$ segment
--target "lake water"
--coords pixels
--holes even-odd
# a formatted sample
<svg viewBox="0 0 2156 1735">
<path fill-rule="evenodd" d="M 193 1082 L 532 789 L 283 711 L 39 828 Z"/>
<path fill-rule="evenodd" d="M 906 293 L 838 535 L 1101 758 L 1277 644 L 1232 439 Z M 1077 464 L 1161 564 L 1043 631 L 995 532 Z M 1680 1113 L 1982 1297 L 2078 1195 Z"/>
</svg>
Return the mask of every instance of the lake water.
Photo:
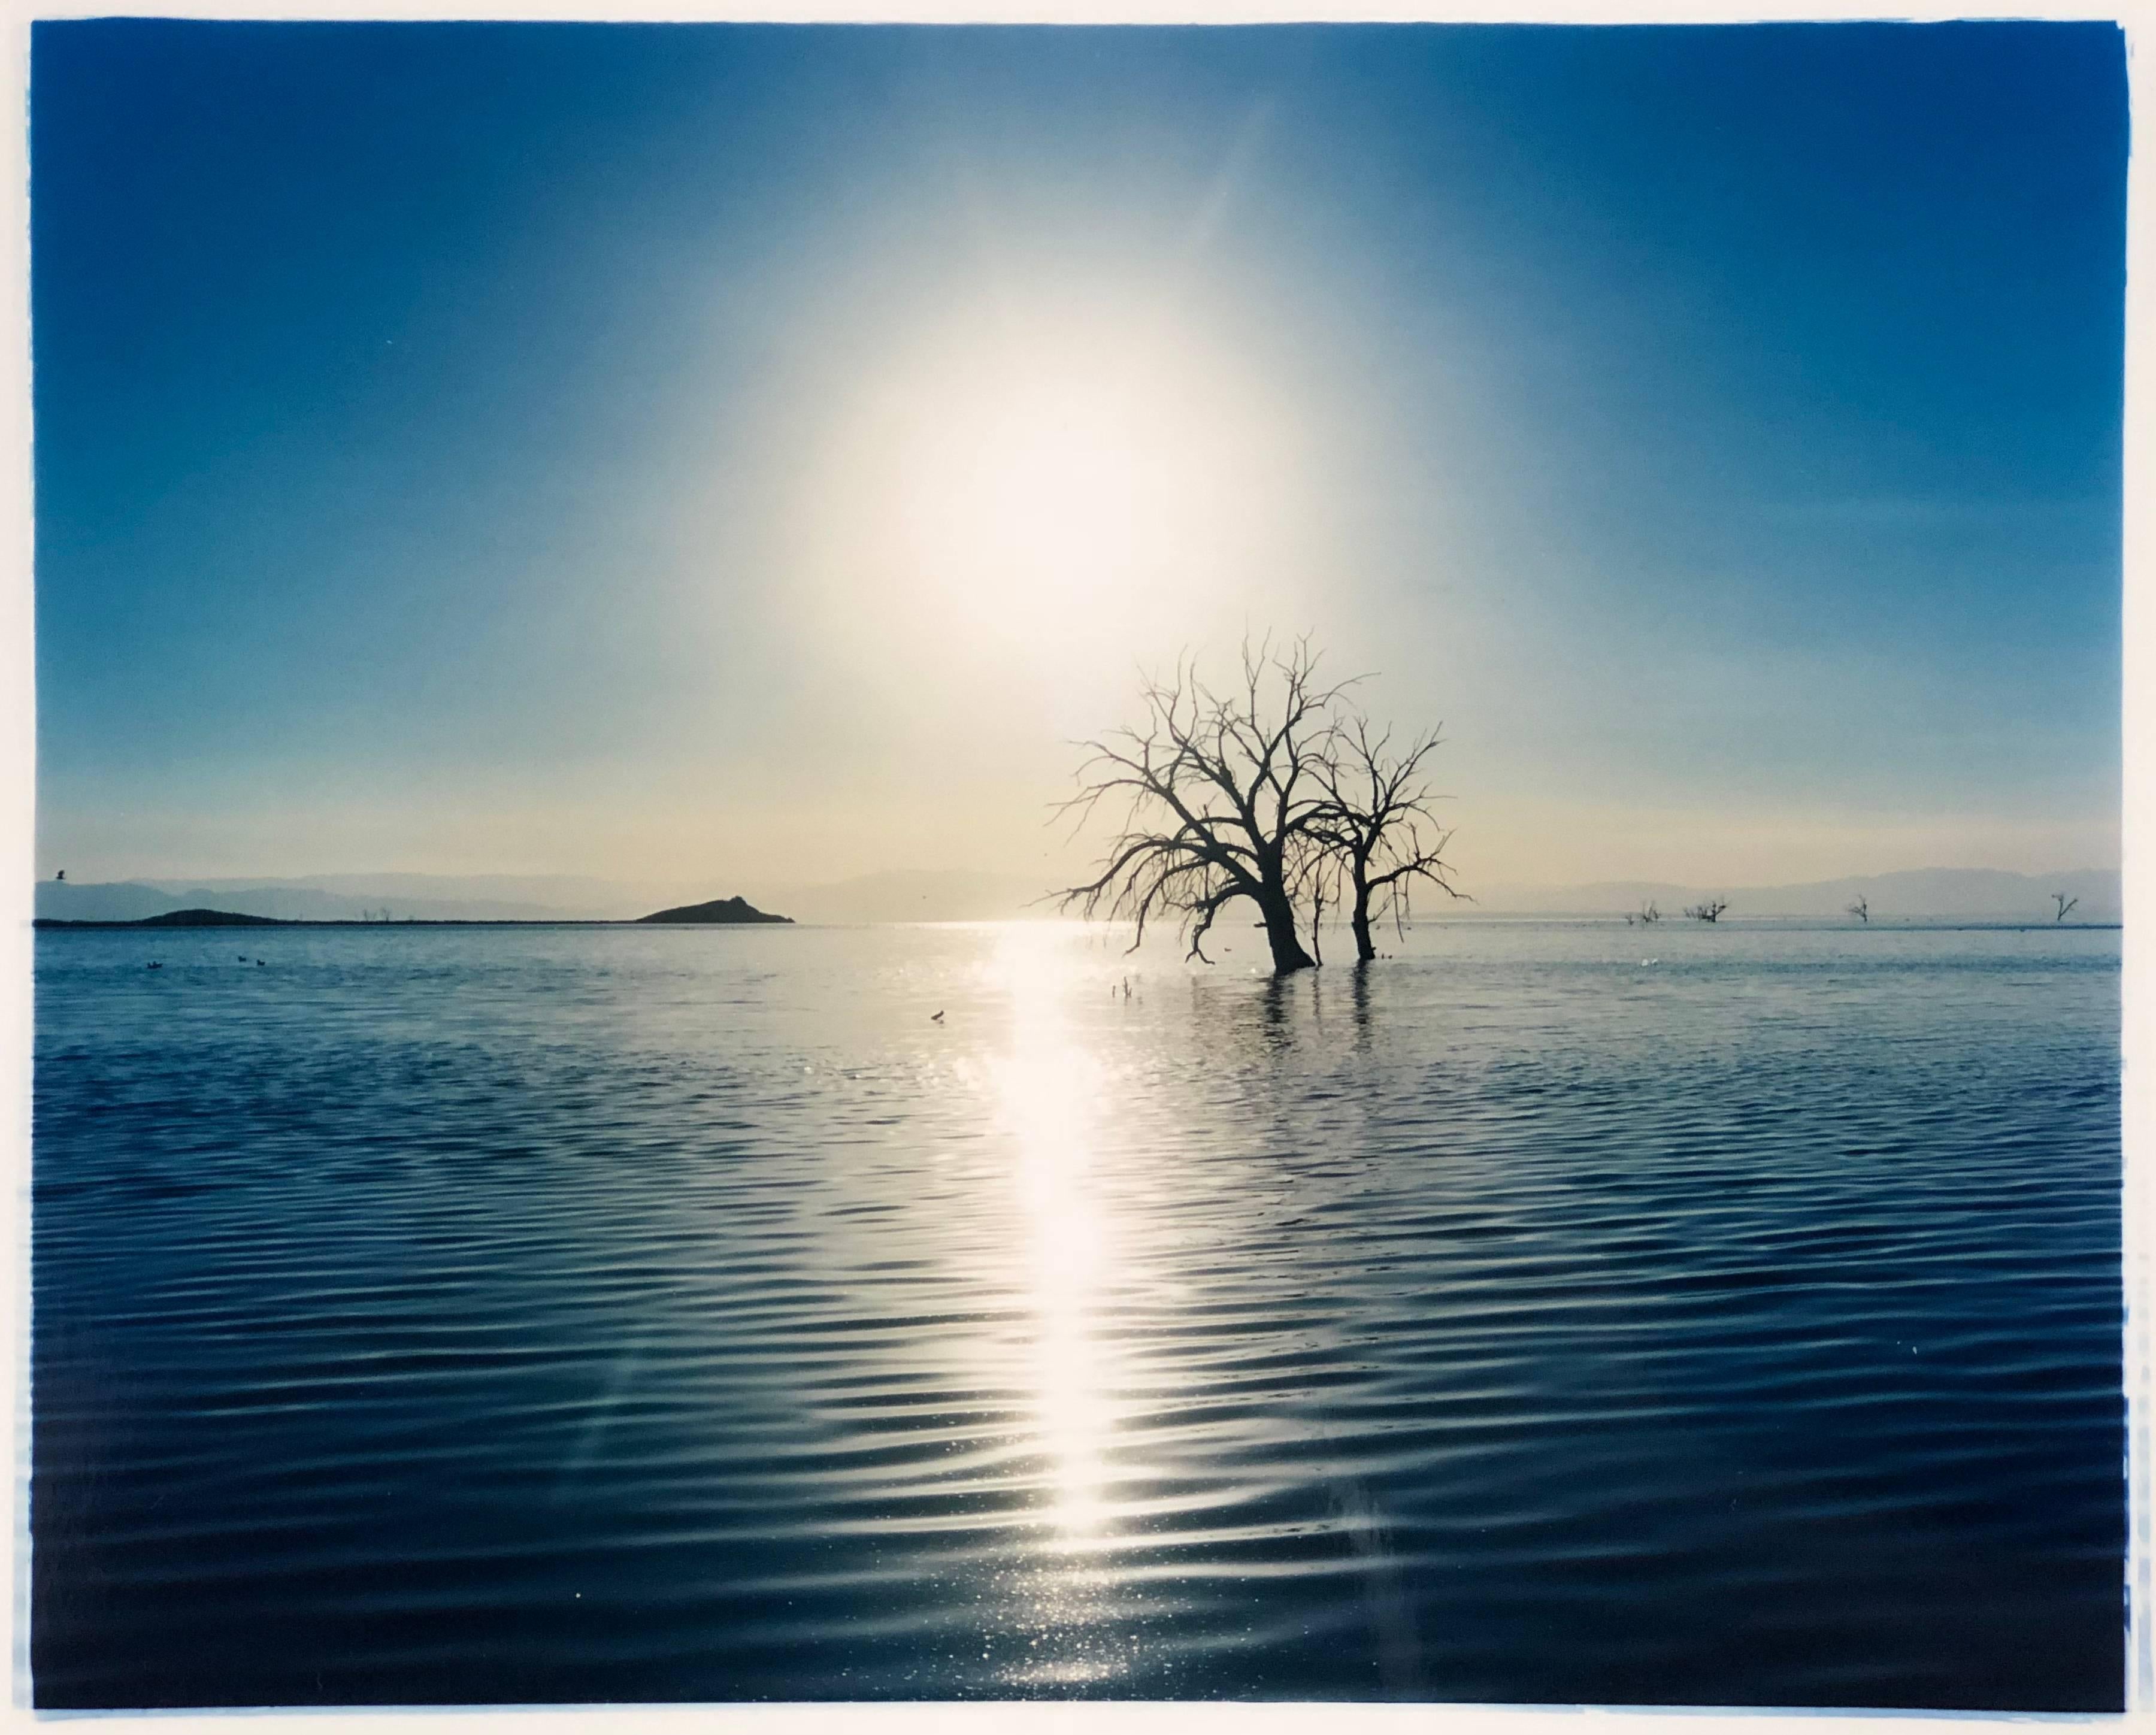
<svg viewBox="0 0 2156 1735">
<path fill-rule="evenodd" d="M 1392 961 L 1263 980 L 1253 933 L 1209 972 L 1062 927 L 47 932 L 37 939 L 33 1515 L 35 1697 L 43 1707 L 1107 1696 L 2095 1709 L 2122 1703 L 2124 1521 L 2117 932 L 1424 922 Z"/>
</svg>

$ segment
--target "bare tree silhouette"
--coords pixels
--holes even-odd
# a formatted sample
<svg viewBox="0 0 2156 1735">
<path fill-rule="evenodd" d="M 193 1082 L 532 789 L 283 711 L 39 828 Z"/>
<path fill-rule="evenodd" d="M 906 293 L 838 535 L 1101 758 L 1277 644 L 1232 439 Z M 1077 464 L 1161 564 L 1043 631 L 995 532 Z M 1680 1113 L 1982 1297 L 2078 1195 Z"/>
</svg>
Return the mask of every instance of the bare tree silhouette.
<svg viewBox="0 0 2156 1735">
<path fill-rule="evenodd" d="M 1682 913 L 1687 917 L 1708 923 L 1717 922 L 1720 916 L 1729 907 L 1726 901 L 1711 898 L 1698 905 L 1686 907 Z"/>
<path fill-rule="evenodd" d="M 1135 922 L 1134 951 L 1149 922 L 1168 917 L 1179 921 L 1191 957 L 1204 960 L 1204 942 L 1224 910 L 1240 899 L 1255 903 L 1277 972 L 1297 971 L 1315 962 L 1298 934 L 1299 906 L 1322 895 L 1332 865 L 1327 841 L 1313 830 L 1331 796 L 1316 773 L 1335 731 L 1332 710 L 1345 684 L 1321 686 L 1307 639 L 1276 652 L 1269 641 L 1243 647 L 1240 687 L 1222 696 L 1206 688 L 1187 655 L 1170 676 L 1142 678 L 1143 721 L 1086 745 L 1078 793 L 1059 808 L 1081 824 L 1106 803 L 1122 809 L 1100 874 L 1057 895 L 1062 907 Z"/>
<path fill-rule="evenodd" d="M 1453 885 L 1441 853 L 1450 834 L 1437 828 L 1428 808 L 1435 798 L 1421 775 L 1421 767 L 1442 739 L 1436 729 L 1415 737 L 1394 753 L 1390 728 L 1375 732 L 1367 718 L 1355 712 L 1336 721 L 1312 769 L 1328 798 L 1312 821 L 1312 834 L 1326 844 L 1346 879 L 1352 900 L 1350 919 L 1359 961 L 1376 958 L 1372 916 L 1393 918 L 1397 932 L 1404 927 L 1414 882 L 1424 880 L 1455 899 L 1466 897 Z"/>
<path fill-rule="evenodd" d="M 2078 897 L 2070 897 L 2062 891 L 2052 894 L 2057 905 L 2055 922 L 2061 922 L 2066 914 L 2077 906 Z"/>
<path fill-rule="evenodd" d="M 1388 916 L 1404 927 L 1414 883 L 1423 880 L 1459 898 L 1441 853 L 1450 834 L 1435 825 L 1423 766 L 1441 739 L 1434 729 L 1395 749 L 1392 730 L 1376 728 L 1346 697 L 1353 680 L 1320 684 L 1317 654 L 1305 637 L 1277 651 L 1270 639 L 1243 644 L 1240 686 L 1223 695 L 1206 687 L 1187 655 L 1169 678 L 1142 678 L 1143 722 L 1090 743 L 1077 793 L 1059 808 L 1081 825 L 1106 803 L 1120 808 L 1118 827 L 1096 878 L 1055 895 L 1063 907 L 1134 922 L 1133 950 L 1152 921 L 1175 918 L 1195 958 L 1224 910 L 1240 898 L 1255 903 L 1277 972 L 1298 970 L 1319 962 L 1326 911 L 1347 906 L 1359 961 L 1376 959 L 1373 924 Z M 1311 922 L 1307 949 L 1299 932 L 1304 911 Z"/>
<path fill-rule="evenodd" d="M 1860 921 L 1868 925 L 1869 916 L 1867 899 L 1861 895 L 1854 902 L 1846 907 L 1846 912 L 1858 918 Z"/>
</svg>

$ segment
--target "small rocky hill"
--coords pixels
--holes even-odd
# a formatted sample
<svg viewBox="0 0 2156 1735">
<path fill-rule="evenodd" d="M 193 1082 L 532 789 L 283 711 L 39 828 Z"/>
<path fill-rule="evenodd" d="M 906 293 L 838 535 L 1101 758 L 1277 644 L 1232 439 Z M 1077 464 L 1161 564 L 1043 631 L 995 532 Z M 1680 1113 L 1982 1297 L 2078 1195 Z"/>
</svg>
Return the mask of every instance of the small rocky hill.
<svg viewBox="0 0 2156 1735">
<path fill-rule="evenodd" d="M 703 924 L 791 923 L 792 918 L 757 911 L 742 896 L 738 896 L 666 909 L 636 919 L 639 923 L 660 924 Z"/>
</svg>

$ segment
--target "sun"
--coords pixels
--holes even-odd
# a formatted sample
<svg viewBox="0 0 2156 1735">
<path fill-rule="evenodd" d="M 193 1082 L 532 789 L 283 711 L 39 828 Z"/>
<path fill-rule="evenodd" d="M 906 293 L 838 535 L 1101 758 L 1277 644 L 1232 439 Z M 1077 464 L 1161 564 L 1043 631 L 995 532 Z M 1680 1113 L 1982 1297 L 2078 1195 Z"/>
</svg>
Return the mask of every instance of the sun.
<svg viewBox="0 0 2156 1735">
<path fill-rule="evenodd" d="M 1214 511 L 1205 437 L 1174 400 L 1130 379 L 1090 378 L 1068 367 L 1044 366 L 1012 372 L 924 415 L 905 456 L 901 498 L 906 557 L 931 596 L 947 603 L 993 605 L 1015 624 L 1037 625 L 1125 599 L 1149 580 L 1164 582 L 1199 551 Z"/>
<path fill-rule="evenodd" d="M 1173 502 L 1162 485 L 1172 475 L 1172 454 L 1163 449 L 1143 403 L 1110 388 L 1067 379 L 1046 382 L 992 408 L 974 428 L 957 430 L 971 446 L 938 499 L 932 488 L 927 503 L 932 511 L 957 520 L 951 528 L 977 537 L 992 555 L 1010 567 L 1111 575 L 1143 558 L 1172 526 Z"/>
<path fill-rule="evenodd" d="M 1127 675 L 1130 660 L 1228 633 L 1300 585 L 1313 535 L 1312 434 L 1254 347 L 1227 326 L 1097 298 L 1082 305 L 1045 296 L 1034 305 L 988 301 L 901 338 L 845 385 L 812 461 L 796 474 L 789 521 L 799 531 L 786 557 L 801 578 L 801 619 L 859 668 L 908 670 L 908 680 L 993 679 L 1050 699 Z"/>
<path fill-rule="evenodd" d="M 876 385 L 871 411 L 854 424 L 841 483 L 826 496 L 862 500 L 852 569 L 925 628 L 976 642 L 1024 640 L 1046 650 L 1101 614 L 1137 609 L 1152 618 L 1210 588 L 1246 585 L 1267 522 L 1283 497 L 1276 427 L 1247 372 L 1199 335 L 1106 311 L 1089 317 L 1042 316 L 955 323 L 903 357 Z"/>
</svg>

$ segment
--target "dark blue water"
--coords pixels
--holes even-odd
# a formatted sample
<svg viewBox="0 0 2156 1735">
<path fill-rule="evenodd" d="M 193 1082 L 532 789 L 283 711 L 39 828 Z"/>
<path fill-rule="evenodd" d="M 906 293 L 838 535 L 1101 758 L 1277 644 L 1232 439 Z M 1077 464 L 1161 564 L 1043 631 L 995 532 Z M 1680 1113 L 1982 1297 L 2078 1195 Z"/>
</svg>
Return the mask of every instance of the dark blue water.
<svg viewBox="0 0 2156 1735">
<path fill-rule="evenodd" d="M 44 933 L 37 942 L 33 1520 L 34 1694 L 41 1707 L 1106 1696 L 2096 1709 L 2121 1705 L 2123 1514 L 2118 935 L 2090 932 L 1914 932 L 1426 924 L 1395 961 L 1268 983 L 1237 953 L 1208 973 L 1052 929 L 307 931 Z"/>
</svg>

